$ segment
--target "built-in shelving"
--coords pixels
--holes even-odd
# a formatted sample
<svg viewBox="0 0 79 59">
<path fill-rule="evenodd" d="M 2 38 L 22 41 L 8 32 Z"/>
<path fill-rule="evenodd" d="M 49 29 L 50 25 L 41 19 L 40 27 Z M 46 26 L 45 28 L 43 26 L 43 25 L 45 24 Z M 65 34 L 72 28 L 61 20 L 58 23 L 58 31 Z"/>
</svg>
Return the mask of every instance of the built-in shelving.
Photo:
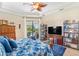
<svg viewBox="0 0 79 59">
<path fill-rule="evenodd" d="M 70 21 L 68 20 L 64 22 L 63 27 L 63 37 L 64 45 L 70 47 L 77 49 L 79 49 L 79 22 L 77 21 L 76 23 L 75 20 Z"/>
<path fill-rule="evenodd" d="M 45 40 L 47 40 L 47 25 L 45 24 L 41 24 L 40 27 L 40 39 L 44 41 Z"/>
</svg>

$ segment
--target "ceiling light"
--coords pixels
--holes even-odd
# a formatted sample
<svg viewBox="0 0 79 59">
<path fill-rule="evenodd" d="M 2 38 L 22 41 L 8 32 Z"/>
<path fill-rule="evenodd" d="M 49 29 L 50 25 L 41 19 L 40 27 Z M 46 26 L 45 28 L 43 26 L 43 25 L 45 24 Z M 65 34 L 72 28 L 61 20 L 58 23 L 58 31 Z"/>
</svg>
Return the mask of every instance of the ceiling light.
<svg viewBox="0 0 79 59">
<path fill-rule="evenodd" d="M 47 4 L 40 2 L 33 2 L 33 8 L 39 11 L 43 10 L 41 9 L 44 8 Z"/>
</svg>

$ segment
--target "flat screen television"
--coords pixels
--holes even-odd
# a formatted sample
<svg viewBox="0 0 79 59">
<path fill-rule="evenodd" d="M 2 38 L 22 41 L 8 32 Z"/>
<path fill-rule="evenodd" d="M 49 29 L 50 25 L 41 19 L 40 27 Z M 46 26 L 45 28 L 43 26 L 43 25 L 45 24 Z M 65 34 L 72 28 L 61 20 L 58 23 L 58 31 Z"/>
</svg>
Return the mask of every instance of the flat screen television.
<svg viewBox="0 0 79 59">
<path fill-rule="evenodd" d="M 57 26 L 56 28 L 50 27 L 48 27 L 48 34 L 53 34 L 62 35 L 62 26 Z"/>
<path fill-rule="evenodd" d="M 56 34 L 61 35 L 62 35 L 62 26 L 57 26 L 56 29 Z"/>
<path fill-rule="evenodd" d="M 55 34 L 54 30 L 56 30 L 52 27 L 48 27 L 48 34 Z"/>
</svg>

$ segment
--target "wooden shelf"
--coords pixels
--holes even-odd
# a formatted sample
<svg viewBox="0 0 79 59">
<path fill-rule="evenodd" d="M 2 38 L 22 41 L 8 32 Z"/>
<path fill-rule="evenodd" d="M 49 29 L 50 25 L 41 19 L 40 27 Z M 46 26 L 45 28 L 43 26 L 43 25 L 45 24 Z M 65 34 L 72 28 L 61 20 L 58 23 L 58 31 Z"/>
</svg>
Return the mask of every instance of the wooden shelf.
<svg viewBox="0 0 79 59">
<path fill-rule="evenodd" d="M 78 32 L 63 32 L 66 33 L 77 34 L 79 34 Z"/>
<path fill-rule="evenodd" d="M 41 24 L 40 27 L 40 39 L 44 41 L 47 40 L 47 25 L 45 24 Z"/>
</svg>

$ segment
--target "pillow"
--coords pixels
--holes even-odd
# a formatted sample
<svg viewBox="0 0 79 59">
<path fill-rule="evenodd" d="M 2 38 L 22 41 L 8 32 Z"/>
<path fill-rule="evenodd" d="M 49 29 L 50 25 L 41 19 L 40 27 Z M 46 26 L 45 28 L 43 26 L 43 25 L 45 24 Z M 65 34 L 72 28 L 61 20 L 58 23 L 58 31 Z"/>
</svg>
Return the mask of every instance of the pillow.
<svg viewBox="0 0 79 59">
<path fill-rule="evenodd" d="M 13 48 L 17 48 L 17 44 L 15 40 L 11 39 L 7 40 L 9 41 L 11 47 Z"/>
<path fill-rule="evenodd" d="M 6 38 L 8 40 L 10 45 L 12 49 L 15 48 L 17 48 L 17 45 L 15 41 L 16 40 L 10 39 L 6 36 L 3 37 Z"/>
<path fill-rule="evenodd" d="M 5 38 L 3 37 L 5 36 L 0 36 L 0 41 L 3 45 L 4 47 L 6 52 L 9 53 L 7 52 L 12 52 L 12 49 L 7 39 Z"/>
<path fill-rule="evenodd" d="M 4 46 L 0 43 L 0 56 L 6 56 L 6 54 Z"/>
</svg>

